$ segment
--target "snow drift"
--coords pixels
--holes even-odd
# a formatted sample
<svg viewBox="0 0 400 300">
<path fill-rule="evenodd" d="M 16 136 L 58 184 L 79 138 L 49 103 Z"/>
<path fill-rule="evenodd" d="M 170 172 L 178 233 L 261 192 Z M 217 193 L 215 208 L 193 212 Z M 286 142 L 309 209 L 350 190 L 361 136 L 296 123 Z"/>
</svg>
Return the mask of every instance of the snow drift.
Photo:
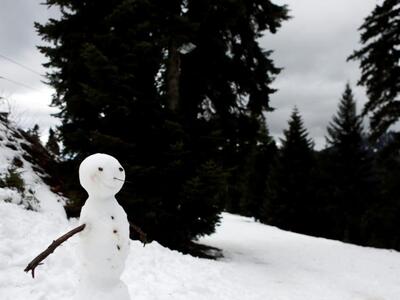
<svg viewBox="0 0 400 300">
<path fill-rule="evenodd" d="M 221 225 L 215 234 L 200 241 L 224 250 L 225 257 L 221 262 L 196 258 L 167 249 L 154 242 L 144 247 L 138 242 L 132 241 L 125 272 L 122 277 L 128 286 L 132 299 L 219 299 L 322 300 L 398 300 L 400 293 L 400 254 L 394 251 L 365 248 L 328 240 L 299 235 L 256 223 L 249 219 L 224 213 Z M 27 263 L 56 237 L 77 225 L 77 220 L 67 221 L 63 215 L 57 213 L 28 211 L 19 206 L 9 203 L 0 203 L 0 299 L 11 300 L 19 300 L 72 299 L 77 283 L 77 270 L 80 264 L 75 255 L 76 237 L 72 238 L 52 254 L 36 271 L 36 278 L 32 279 L 30 275 L 22 272 Z"/>
</svg>

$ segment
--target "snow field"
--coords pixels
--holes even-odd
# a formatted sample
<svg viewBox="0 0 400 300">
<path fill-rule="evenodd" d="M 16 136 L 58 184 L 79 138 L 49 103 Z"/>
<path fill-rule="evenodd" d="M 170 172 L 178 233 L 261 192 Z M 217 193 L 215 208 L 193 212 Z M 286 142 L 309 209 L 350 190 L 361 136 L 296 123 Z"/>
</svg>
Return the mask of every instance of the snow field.
<svg viewBox="0 0 400 300">
<path fill-rule="evenodd" d="M 236 276 L 244 278 L 243 274 L 247 274 L 247 288 L 259 292 L 252 298 L 245 299 L 302 300 L 391 300 L 400 299 L 400 253 L 395 251 L 357 246 L 327 239 L 311 237 L 299 234 L 283 231 L 277 228 L 256 223 L 250 219 L 234 215 L 224 214 L 222 226 L 218 228 L 216 234 L 202 240 L 202 242 L 224 250 L 225 262 L 236 266 Z"/>
<path fill-rule="evenodd" d="M 141 243 L 132 241 L 125 271 L 122 278 L 129 288 L 132 299 L 149 300 L 191 299 L 198 300 L 228 299 L 237 300 L 394 300 L 400 299 L 400 252 L 360 247 L 329 240 L 311 237 L 283 231 L 276 228 L 256 223 L 250 219 L 223 213 L 222 223 L 214 235 L 201 239 L 199 242 L 224 249 L 225 258 L 220 261 L 215 261 L 196 258 L 165 248 L 154 242 L 143 247 Z M 0 300 L 64 300 L 72 298 L 77 282 L 77 271 L 79 264 L 75 255 L 77 237 L 72 237 L 45 260 L 44 265 L 37 267 L 35 279 L 23 272 L 24 267 L 35 256 L 49 245 L 51 241 L 77 225 L 77 220 L 67 221 L 64 215 L 58 212 L 39 212 L 27 211 L 14 204 L 0 202 Z"/>
</svg>

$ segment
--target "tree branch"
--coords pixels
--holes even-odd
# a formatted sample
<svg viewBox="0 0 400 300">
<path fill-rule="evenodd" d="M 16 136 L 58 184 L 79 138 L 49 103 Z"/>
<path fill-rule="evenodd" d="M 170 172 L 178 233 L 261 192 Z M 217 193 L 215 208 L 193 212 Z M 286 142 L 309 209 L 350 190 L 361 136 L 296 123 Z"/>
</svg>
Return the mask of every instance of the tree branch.
<svg viewBox="0 0 400 300">
<path fill-rule="evenodd" d="M 148 242 L 147 238 L 147 234 L 138 226 L 129 221 L 130 227 L 133 231 L 137 233 L 139 237 L 139 239 L 143 244 L 144 247 Z"/>
<path fill-rule="evenodd" d="M 64 242 L 74 235 L 80 232 L 84 229 L 86 225 L 82 224 L 83 225 L 78 226 L 52 242 L 45 251 L 42 252 L 30 262 L 24 270 L 26 272 L 32 271 L 32 277 L 35 278 L 35 268 L 43 263 L 40 263 L 45 259 L 52 253 L 54 252 L 54 250 Z"/>
</svg>

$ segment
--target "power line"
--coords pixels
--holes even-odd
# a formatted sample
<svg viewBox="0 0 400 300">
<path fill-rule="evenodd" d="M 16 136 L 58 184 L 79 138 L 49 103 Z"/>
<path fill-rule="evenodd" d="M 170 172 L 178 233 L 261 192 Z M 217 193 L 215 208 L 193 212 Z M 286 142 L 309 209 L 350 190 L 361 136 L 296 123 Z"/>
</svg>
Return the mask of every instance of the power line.
<svg viewBox="0 0 400 300">
<path fill-rule="evenodd" d="M 29 89 L 36 91 L 40 91 L 37 89 L 32 87 L 21 82 L 10 79 L 6 77 L 0 75 L 0 79 L 7 81 L 12 83 L 26 88 Z"/>
<path fill-rule="evenodd" d="M 25 69 L 26 70 L 30 71 L 30 72 L 40 76 L 41 77 L 43 77 L 43 75 L 33 69 L 29 67 L 24 65 L 24 64 L 18 62 L 13 59 L 10 58 L 0 53 L 0 57 L 8 61 Z"/>
</svg>

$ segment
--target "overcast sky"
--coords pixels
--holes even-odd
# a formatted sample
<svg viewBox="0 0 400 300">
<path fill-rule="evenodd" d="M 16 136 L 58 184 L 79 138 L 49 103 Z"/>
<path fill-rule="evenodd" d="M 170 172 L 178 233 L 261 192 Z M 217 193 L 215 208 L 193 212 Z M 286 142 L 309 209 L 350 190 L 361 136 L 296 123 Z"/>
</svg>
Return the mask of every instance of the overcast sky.
<svg viewBox="0 0 400 300">
<path fill-rule="evenodd" d="M 272 105 L 276 110 L 268 115 L 268 123 L 271 133 L 275 136 L 282 136 L 282 130 L 287 127 L 287 121 L 294 106 L 298 107 L 303 117 L 305 124 L 319 149 L 325 145 L 326 128 L 337 108 L 338 102 L 347 81 L 353 86 L 359 111 L 366 100 L 364 89 L 356 86 L 359 76 L 358 62 L 346 62 L 347 57 L 359 46 L 359 34 L 358 30 L 364 19 L 380 1 L 372 0 L 275 0 L 276 3 L 289 5 L 290 13 L 293 18 L 283 24 L 281 29 L 274 35 L 267 35 L 261 40 L 262 47 L 275 50 L 273 57 L 277 66 L 285 68 L 273 85 L 280 90 L 272 98 Z"/>
<path fill-rule="evenodd" d="M 335 111 L 346 82 L 354 86 L 359 110 L 366 101 L 363 89 L 355 86 L 360 73 L 356 62 L 346 62 L 346 58 L 358 47 L 359 36 L 358 27 L 362 24 L 363 20 L 381 0 L 273 0 L 274 3 L 289 5 L 292 19 L 284 23 L 276 35 L 267 34 L 260 42 L 264 48 L 275 50 L 273 57 L 277 66 L 285 68 L 273 85 L 280 90 L 272 98 L 272 105 L 276 110 L 268 115 L 268 124 L 272 135 L 276 137 L 282 136 L 282 130 L 287 127 L 287 121 L 294 106 L 298 107 L 304 119 L 306 126 L 319 149 L 325 145 L 325 137 L 326 127 Z M 33 27 L 33 21 L 43 22 L 54 13 L 47 10 L 45 6 L 39 4 L 41 0 L 1 0 L 0 7 L 0 95 L 8 100 L 3 109 L 10 107 L 15 121 L 25 128 L 37 123 L 42 127 L 43 133 L 47 132 L 49 126 L 53 126 L 59 121 L 49 116 L 57 110 L 49 107 L 52 91 L 49 87 L 42 83 L 43 79 L 35 72 L 44 74 L 45 71 L 41 65 L 46 60 L 35 47 L 41 42 Z M 30 71 L 6 60 L 2 56 L 12 59 L 36 72 Z M 18 82 L 18 84 L 7 81 L 1 77 Z"/>
</svg>

